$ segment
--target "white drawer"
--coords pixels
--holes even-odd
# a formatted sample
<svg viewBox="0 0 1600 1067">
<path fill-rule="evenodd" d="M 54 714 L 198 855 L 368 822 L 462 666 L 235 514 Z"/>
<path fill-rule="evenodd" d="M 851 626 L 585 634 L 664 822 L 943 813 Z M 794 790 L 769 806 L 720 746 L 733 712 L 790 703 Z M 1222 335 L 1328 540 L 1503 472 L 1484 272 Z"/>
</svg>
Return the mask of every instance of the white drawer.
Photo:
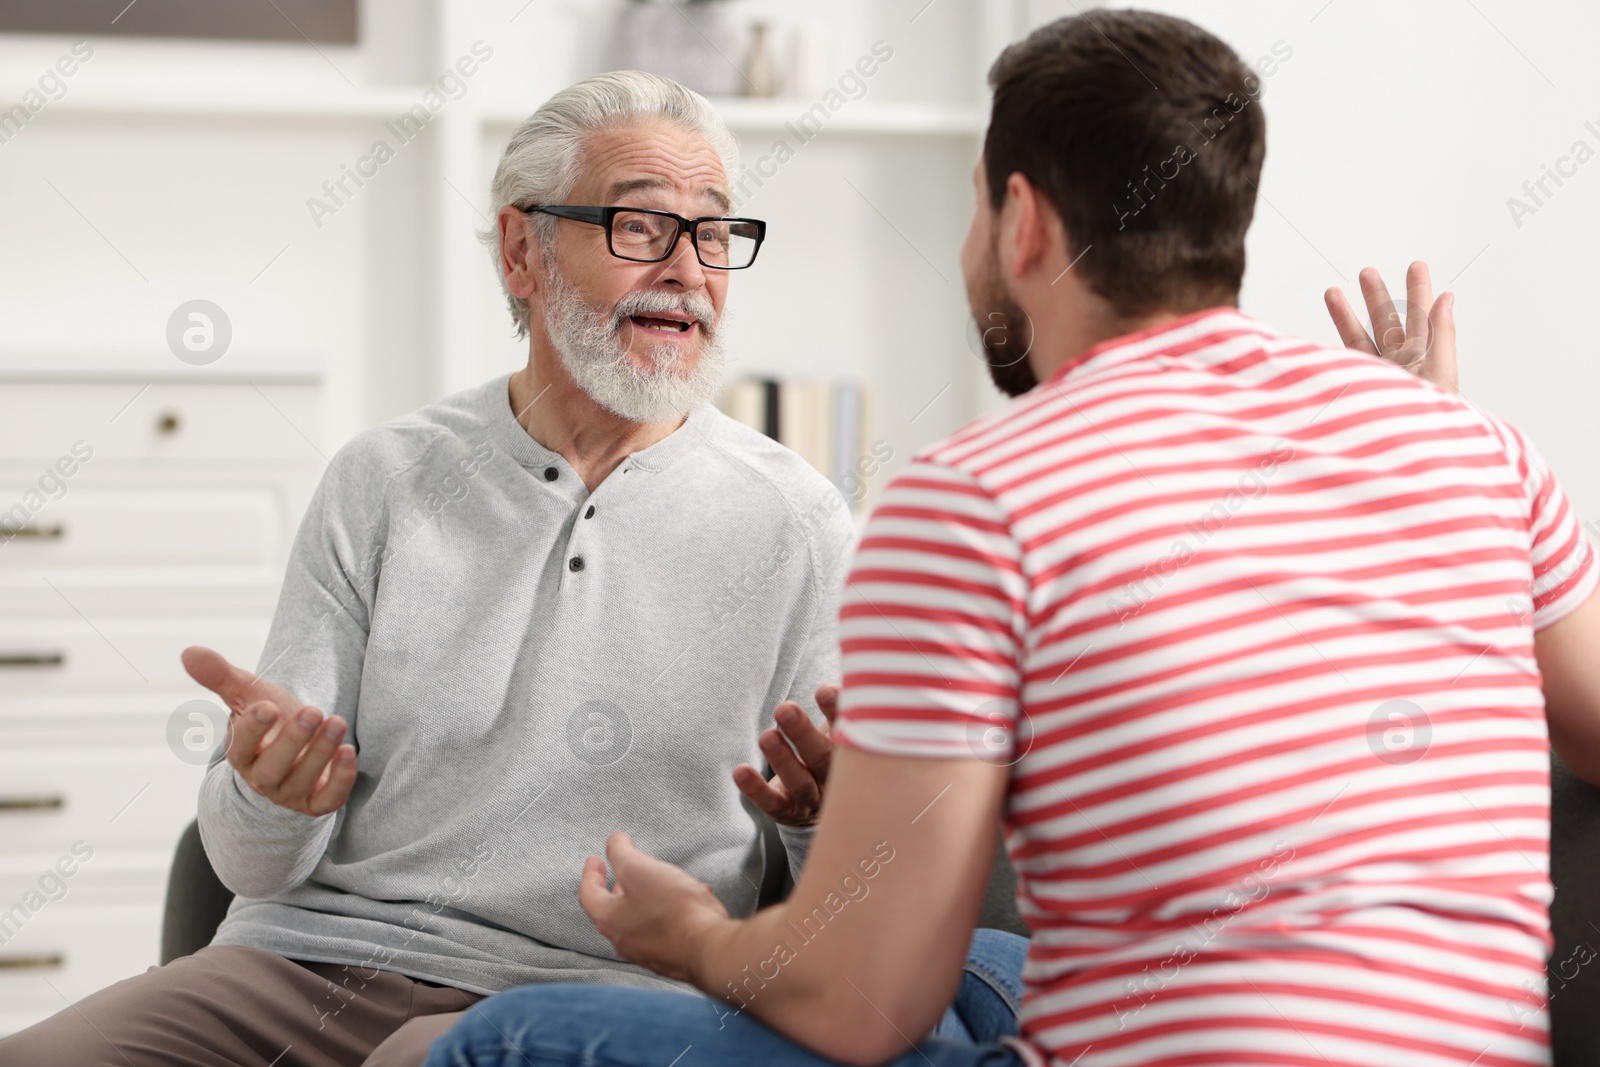
<svg viewBox="0 0 1600 1067">
<path fill-rule="evenodd" d="M 0 456 L 37 458 L 52 465 L 60 457 L 82 458 L 83 449 L 74 457 L 73 444 L 81 440 L 93 455 L 78 468 L 92 470 L 96 460 L 104 458 L 229 458 L 262 457 L 303 459 L 331 453 L 323 439 L 319 387 L 311 385 L 180 384 L 0 382 Z"/>
<path fill-rule="evenodd" d="M 25 511 L 40 504 L 25 524 L 0 514 L 0 568 L 20 568 L 128 565 L 264 565 L 278 563 L 286 556 L 285 534 L 290 525 L 284 495 L 264 485 L 252 488 L 223 488 L 219 486 L 114 488 L 107 482 L 76 484 L 68 478 L 63 496 L 52 501 L 37 493 L 37 484 L 0 476 L 0 508 L 21 502 Z"/>
<path fill-rule="evenodd" d="M 194 687 L 181 665 L 180 652 L 194 643 L 212 647 L 236 664 L 252 667 L 258 662 L 271 620 L 263 616 L 210 618 L 80 617 L 63 602 L 60 617 L 0 620 L 0 704 L 10 697 L 44 696 L 77 693 L 147 693 L 164 689 L 179 693 L 190 693 Z"/>
<path fill-rule="evenodd" d="M 27 892 L 40 890 L 40 880 L 59 858 L 57 852 L 38 856 L 34 871 L 21 869 L 0 879 L 0 916 L 13 916 L 0 936 L 0 1036 L 14 1033 L 119 980 L 141 973 L 159 962 L 160 928 L 167 872 L 166 865 L 129 866 L 98 850 L 68 878 L 59 879 L 65 891 L 46 884 L 59 898 L 45 897 L 36 911 L 26 908 Z M 70 856 L 71 841 L 58 851 Z"/>
<path fill-rule="evenodd" d="M 7 698 L 0 701 L 0 748 L 59 748 L 86 745 L 104 749 L 125 748 L 152 748 L 166 742 L 169 724 L 175 717 L 192 726 L 187 711 L 179 715 L 175 709 L 190 701 L 205 700 L 215 705 L 219 717 L 227 714 L 219 698 L 195 684 L 187 695 L 170 692 L 132 695 L 80 695 L 52 698 Z"/>
<path fill-rule="evenodd" d="M 272 616 L 284 571 L 282 562 L 252 567 L 216 566 L 196 569 L 176 562 L 164 565 L 143 564 L 137 567 L 69 568 L 50 570 L 0 567 L 0 604 L 5 605 L 5 616 L 18 619 L 73 615 L 75 610 L 96 621 L 109 617 L 130 617 Z M 10 547 L 0 547 L 1 555 Z"/>
<path fill-rule="evenodd" d="M 199 788 L 206 768 L 183 761 L 166 746 L 163 735 L 153 737 L 154 744 L 140 748 L 42 747 L 16 743 L 16 737 L 0 734 L 5 743 L 0 750 L 0 838 L 7 856 L 37 852 L 58 852 L 80 838 L 98 849 L 171 851 L 183 829 L 196 816 Z"/>
</svg>

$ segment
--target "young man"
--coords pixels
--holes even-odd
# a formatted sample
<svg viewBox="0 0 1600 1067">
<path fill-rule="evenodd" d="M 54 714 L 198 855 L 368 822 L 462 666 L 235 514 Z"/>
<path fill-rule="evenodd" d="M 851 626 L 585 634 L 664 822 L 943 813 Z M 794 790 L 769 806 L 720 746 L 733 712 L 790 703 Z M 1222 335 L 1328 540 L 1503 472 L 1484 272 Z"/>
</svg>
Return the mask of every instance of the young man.
<svg viewBox="0 0 1600 1067">
<path fill-rule="evenodd" d="M 622 956 L 692 983 L 715 999 L 551 986 L 513 991 L 480 1005 L 432 1049 L 432 1067 L 580 1064 L 812 1067 L 826 1063 L 921 1065 L 1535 1065 L 1549 1062 L 1541 989 L 1548 946 L 1548 745 L 1581 775 L 1600 783 L 1600 571 L 1559 486 L 1522 434 L 1384 360 L 1286 337 L 1235 309 L 1265 142 L 1258 81 L 1224 44 L 1186 21 L 1137 11 L 1104 11 L 1047 25 L 1001 56 L 964 267 L 974 314 L 1028 352 L 995 372 L 1015 402 L 922 452 L 888 489 L 864 533 L 841 607 L 843 688 L 828 797 L 807 866 L 788 902 L 739 921 L 701 883 L 617 833 L 607 845 L 615 886 L 599 858 L 588 860 L 580 898 Z M 963 973 L 959 937 L 977 914 L 997 820 L 1002 817 L 1032 938 L 1020 1034 L 998 1042 L 922 1040 Z M 1420 273 L 1412 275 L 1414 307 L 1432 303 Z M 1349 308 L 1329 298 L 1344 331 Z"/>
</svg>

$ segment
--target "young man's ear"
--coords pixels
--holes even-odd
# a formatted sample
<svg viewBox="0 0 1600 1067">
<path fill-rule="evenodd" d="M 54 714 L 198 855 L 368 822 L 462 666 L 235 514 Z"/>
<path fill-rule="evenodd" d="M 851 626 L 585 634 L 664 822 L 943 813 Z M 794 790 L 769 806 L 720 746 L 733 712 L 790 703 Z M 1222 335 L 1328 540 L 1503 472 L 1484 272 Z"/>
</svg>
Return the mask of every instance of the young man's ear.
<svg viewBox="0 0 1600 1067">
<path fill-rule="evenodd" d="M 1040 195 L 1035 186 L 1020 172 L 1013 172 L 1007 179 L 1005 196 L 999 216 L 999 256 L 1002 272 L 1013 280 L 1021 280 L 1031 271 L 1040 267 L 1049 256 L 1055 233 L 1059 231 L 1059 221 L 1052 205 Z"/>
<path fill-rule="evenodd" d="M 1050 276 L 1046 279 L 1053 283 L 1072 259 L 1071 242 L 1059 213 L 1052 202 L 1020 172 L 1014 172 L 1007 179 L 1006 197 L 1003 203 L 999 220 L 999 259 L 1002 273 L 1014 281 L 1021 281 L 1034 270 Z"/>
</svg>

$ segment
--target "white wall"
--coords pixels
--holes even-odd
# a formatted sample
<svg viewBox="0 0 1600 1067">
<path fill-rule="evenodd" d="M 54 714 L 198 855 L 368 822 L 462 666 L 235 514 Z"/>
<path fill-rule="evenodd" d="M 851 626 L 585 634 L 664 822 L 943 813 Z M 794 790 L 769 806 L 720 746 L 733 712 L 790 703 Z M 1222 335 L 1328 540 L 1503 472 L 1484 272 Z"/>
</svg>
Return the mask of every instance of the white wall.
<svg viewBox="0 0 1600 1067">
<path fill-rule="evenodd" d="M 1590 295 L 1600 289 L 1600 157 L 1587 163 L 1535 213 L 1514 222 L 1505 202 L 1582 139 L 1600 154 L 1600 66 L 1593 57 L 1600 31 L 1600 6 L 1554 0 L 1191 0 L 1137 4 L 1191 19 L 1215 32 L 1251 60 L 1282 40 L 1294 53 L 1267 82 L 1268 148 L 1242 301 L 1244 309 L 1284 329 L 1335 341 L 1322 304 L 1322 291 L 1336 284 L 1355 296 L 1357 271 L 1368 264 L 1380 268 L 1398 296 L 1406 266 L 1414 257 L 1429 261 L 1438 288 L 1457 292 L 1463 391 L 1474 403 L 1514 422 L 1535 438 L 1584 517 L 1600 519 L 1600 463 L 1595 463 L 1592 405 L 1600 392 Z M 1026 14 L 1031 25 L 1074 11 L 1071 0 L 1031 0 Z"/>
<path fill-rule="evenodd" d="M 165 343 L 166 319 L 181 302 L 202 297 L 220 305 L 232 321 L 234 341 L 226 358 L 316 365 L 325 372 L 330 401 L 328 424 L 300 428 L 326 454 L 355 431 L 415 405 L 425 354 L 413 341 L 427 314 L 419 289 L 427 256 L 414 243 L 428 216 L 420 185 L 432 130 L 404 150 L 334 215 L 313 220 L 306 201 L 369 149 L 388 112 L 371 100 L 360 50 L 325 48 L 323 55 L 290 45 L 257 46 L 96 37 L 92 56 L 67 80 L 64 96 L 48 103 L 0 147 L 0 355 L 7 364 L 44 363 L 96 353 L 106 360 L 172 360 Z M 0 35 L 0 111 L 18 101 L 74 42 L 68 38 Z M 396 90 L 393 111 L 408 96 Z"/>
</svg>

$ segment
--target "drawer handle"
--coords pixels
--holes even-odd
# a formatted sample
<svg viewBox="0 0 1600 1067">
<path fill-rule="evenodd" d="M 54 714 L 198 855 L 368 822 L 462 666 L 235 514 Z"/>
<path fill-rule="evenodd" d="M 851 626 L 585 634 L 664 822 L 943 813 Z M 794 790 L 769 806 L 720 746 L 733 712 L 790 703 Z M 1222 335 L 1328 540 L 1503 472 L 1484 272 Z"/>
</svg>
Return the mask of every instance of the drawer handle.
<svg viewBox="0 0 1600 1067">
<path fill-rule="evenodd" d="M 56 651 L 55 653 L 0 653 L 0 668 L 57 667 L 63 666 L 65 662 L 65 655 Z"/>
<path fill-rule="evenodd" d="M 64 954 L 56 952 L 52 953 L 24 956 L 0 956 L 0 970 L 33 970 L 56 969 L 63 967 L 65 962 Z"/>
<path fill-rule="evenodd" d="M 181 420 L 177 413 L 168 411 L 164 413 L 158 418 L 156 426 L 159 433 L 169 436 L 176 433 L 181 427 Z"/>
<path fill-rule="evenodd" d="M 26 525 L 10 531 L 12 538 L 39 540 L 62 540 L 65 536 L 65 527 L 60 524 L 49 526 Z"/>
<path fill-rule="evenodd" d="M 55 810 L 65 807 L 65 797 L 58 795 L 52 796 L 16 796 L 8 797 L 0 796 L 0 812 Z"/>
</svg>

